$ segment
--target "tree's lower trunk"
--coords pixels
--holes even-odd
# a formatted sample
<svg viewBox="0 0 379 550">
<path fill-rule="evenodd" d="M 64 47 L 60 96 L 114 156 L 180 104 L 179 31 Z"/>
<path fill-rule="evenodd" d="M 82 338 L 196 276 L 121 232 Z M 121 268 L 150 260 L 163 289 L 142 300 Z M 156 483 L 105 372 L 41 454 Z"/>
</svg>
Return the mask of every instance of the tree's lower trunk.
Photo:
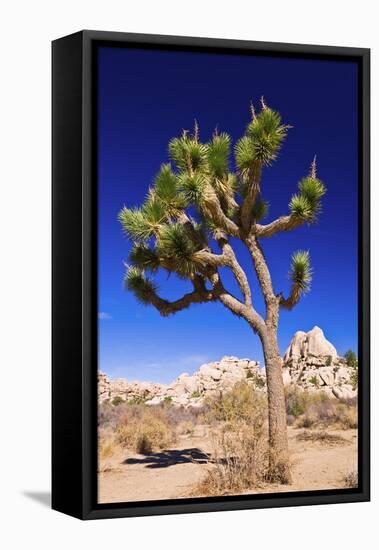
<svg viewBox="0 0 379 550">
<path fill-rule="evenodd" d="M 286 410 L 285 401 L 284 387 L 282 375 L 282 360 L 279 351 L 277 339 L 277 334 L 275 330 L 268 330 L 262 339 L 265 362 L 268 400 L 269 440 L 269 475 L 272 481 L 278 481 L 282 483 L 291 483 L 291 477 L 288 447 Z"/>
</svg>

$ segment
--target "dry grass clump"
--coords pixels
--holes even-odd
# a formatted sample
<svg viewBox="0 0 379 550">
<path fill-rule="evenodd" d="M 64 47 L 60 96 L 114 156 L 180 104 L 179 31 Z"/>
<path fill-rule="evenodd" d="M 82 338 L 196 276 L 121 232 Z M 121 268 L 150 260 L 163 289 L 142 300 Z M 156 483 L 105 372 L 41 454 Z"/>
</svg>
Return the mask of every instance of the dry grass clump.
<svg viewBox="0 0 379 550">
<path fill-rule="evenodd" d="M 116 439 L 119 444 L 124 447 L 131 447 L 137 452 L 142 454 L 149 453 L 156 449 L 162 449 L 168 446 L 175 441 L 175 433 L 162 412 L 158 409 L 153 409 L 146 408 L 141 418 L 132 418 L 124 417 L 122 423 L 116 428 Z"/>
<path fill-rule="evenodd" d="M 116 406 L 109 401 L 106 401 L 98 405 L 98 426 L 103 429 L 103 428 L 115 430 L 119 424 L 123 422 L 123 417 L 132 418 L 141 418 L 144 412 L 145 405 L 139 404 L 132 404 L 124 402 Z"/>
<path fill-rule="evenodd" d="M 115 441 L 114 436 L 106 431 L 100 429 L 99 433 L 98 444 L 98 472 L 107 472 L 112 470 L 111 461 L 118 449 L 118 445 Z"/>
<path fill-rule="evenodd" d="M 301 428 L 332 427 L 343 429 L 354 429 L 358 427 L 357 406 L 356 399 L 350 400 L 346 402 L 340 402 L 335 399 L 331 399 L 324 392 L 311 393 L 295 388 L 288 388 L 286 392 L 287 423 Z"/>
<path fill-rule="evenodd" d="M 350 443 L 348 440 L 341 436 L 336 434 L 331 434 L 325 431 L 310 431 L 304 430 L 296 436 L 297 441 L 312 442 L 318 442 L 324 445 L 333 446 L 341 445 L 345 445 Z"/>
<path fill-rule="evenodd" d="M 115 442 L 111 439 L 104 439 L 100 438 L 99 443 L 99 448 L 98 452 L 100 461 L 105 459 L 110 458 L 114 455 L 116 451 L 116 447 Z"/>
<path fill-rule="evenodd" d="M 342 403 L 336 406 L 336 422 L 340 424 L 341 428 L 346 429 L 354 429 L 358 428 L 358 413 L 356 405 L 351 405 Z"/>
<path fill-rule="evenodd" d="M 238 382 L 231 390 L 225 393 L 220 392 L 218 396 L 211 398 L 207 400 L 208 410 L 204 418 L 212 424 L 215 422 L 238 423 L 245 423 L 251 426 L 256 430 L 260 430 L 267 415 L 267 400 L 266 396 L 254 391 L 246 382 Z"/>
<path fill-rule="evenodd" d="M 215 428 L 213 436 L 213 451 L 211 457 L 211 465 L 205 477 L 195 488 L 195 494 L 202 495 L 213 495 L 234 494 L 248 489 L 259 484 L 266 477 L 268 461 L 266 429 L 267 407 L 265 396 L 254 392 L 250 386 L 243 382 L 236 385 L 231 391 L 208 402 L 209 410 L 206 418 Z"/>
<path fill-rule="evenodd" d="M 203 410 L 187 409 L 183 407 L 175 407 L 168 401 L 156 406 L 148 406 L 143 403 L 127 402 L 123 401 L 115 405 L 111 402 L 104 402 L 99 405 L 98 418 L 99 434 L 113 434 L 115 443 L 124 447 L 129 447 L 140 453 L 149 453 L 156 449 L 162 449 L 174 442 L 177 435 L 192 435 L 197 424 L 203 420 Z"/>
<path fill-rule="evenodd" d="M 190 436 L 194 434 L 195 428 L 194 423 L 188 420 L 186 420 L 181 422 L 177 425 L 176 432 L 179 435 L 183 435 Z"/>
<path fill-rule="evenodd" d="M 354 470 L 345 475 L 343 479 L 343 480 L 345 487 L 350 488 L 354 488 L 358 487 L 358 474 L 356 470 Z"/>
</svg>

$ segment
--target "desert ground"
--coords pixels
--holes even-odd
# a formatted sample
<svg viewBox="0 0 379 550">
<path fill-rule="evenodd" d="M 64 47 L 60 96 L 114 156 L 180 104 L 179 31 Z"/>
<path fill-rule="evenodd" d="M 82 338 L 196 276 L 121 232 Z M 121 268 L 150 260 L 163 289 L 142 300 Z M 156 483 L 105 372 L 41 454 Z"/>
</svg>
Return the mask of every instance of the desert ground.
<svg viewBox="0 0 379 550">
<path fill-rule="evenodd" d="M 104 503 L 181 498 L 193 496 L 194 488 L 201 481 L 210 465 L 212 445 L 204 426 L 198 426 L 193 436 L 182 436 L 174 447 L 157 452 L 141 454 L 119 450 L 103 467 L 107 470 L 99 473 L 99 502 Z M 289 440 L 292 463 L 293 484 L 284 486 L 276 484 L 262 484 L 255 489 L 246 491 L 251 494 L 261 492 L 277 492 L 346 488 L 346 477 L 356 468 L 357 458 L 357 430 L 335 430 L 330 434 L 342 437 L 346 442 L 331 443 L 298 441 L 297 436 L 302 430 L 289 427 Z"/>
<path fill-rule="evenodd" d="M 116 445 L 112 452 L 99 460 L 98 499 L 100 503 L 113 503 L 125 501 L 137 501 L 181 498 L 212 495 L 211 491 L 202 492 L 202 483 L 216 465 L 215 451 L 214 434 L 208 425 L 201 424 L 195 426 L 190 433 L 178 436 L 175 444 L 148 452 L 137 452 L 133 449 Z M 341 429 L 337 427 L 330 427 L 326 430 L 321 427 L 306 428 L 289 426 L 288 432 L 293 481 L 291 485 L 281 485 L 260 480 L 252 487 L 235 491 L 227 487 L 213 494 L 245 494 L 345 488 L 354 485 L 354 474 L 357 468 L 357 429 Z"/>
<path fill-rule="evenodd" d="M 131 382 L 124 379 L 109 380 L 105 374 L 98 373 L 99 414 L 98 499 L 100 503 L 172 499 L 176 498 L 349 488 L 357 486 L 357 445 L 358 441 L 357 388 L 357 366 L 355 356 L 339 357 L 334 347 L 325 338 L 321 328 L 315 327 L 310 331 L 296 333 L 283 358 L 283 376 L 292 484 L 279 484 L 270 467 L 270 450 L 268 444 L 268 409 L 265 374 L 257 361 L 227 356 L 218 361 L 203 365 L 191 375 L 185 372 L 169 385 Z"/>
</svg>

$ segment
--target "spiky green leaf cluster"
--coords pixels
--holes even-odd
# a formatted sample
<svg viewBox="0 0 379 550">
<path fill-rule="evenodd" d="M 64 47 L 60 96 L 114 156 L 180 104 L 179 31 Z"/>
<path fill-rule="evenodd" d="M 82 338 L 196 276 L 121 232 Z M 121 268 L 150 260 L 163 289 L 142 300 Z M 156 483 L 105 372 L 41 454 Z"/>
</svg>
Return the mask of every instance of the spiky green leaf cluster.
<svg viewBox="0 0 379 550">
<path fill-rule="evenodd" d="M 200 206 L 203 199 L 205 188 L 207 184 L 207 180 L 205 174 L 201 172 L 197 172 L 192 174 L 188 174 L 187 172 L 182 172 L 178 177 L 178 187 L 183 197 L 185 202 L 189 205 L 195 205 Z"/>
<path fill-rule="evenodd" d="M 208 147 L 204 144 L 198 142 L 198 140 L 187 135 L 183 135 L 182 137 L 172 139 L 169 144 L 169 153 L 170 157 L 175 163 L 177 167 L 181 170 L 195 171 L 206 165 L 207 161 L 207 155 Z"/>
<path fill-rule="evenodd" d="M 312 271 L 311 269 L 309 251 L 300 251 L 295 252 L 292 256 L 291 261 L 291 267 L 289 276 L 293 284 L 299 290 L 303 293 L 310 291 L 310 286 L 312 279 Z"/>
<path fill-rule="evenodd" d="M 127 270 L 125 277 L 124 283 L 126 288 L 134 293 L 137 299 L 142 303 L 146 305 L 151 303 L 153 297 L 156 292 L 157 288 L 151 280 L 145 277 L 143 270 L 142 270 L 135 266 L 130 266 Z"/>
<path fill-rule="evenodd" d="M 160 266 L 159 255 L 150 246 L 144 243 L 134 243 L 134 244 L 129 255 L 129 260 L 132 265 L 142 270 L 148 270 L 154 272 L 158 270 Z"/>
<path fill-rule="evenodd" d="M 211 174 L 217 178 L 222 178 L 228 171 L 229 166 L 230 148 L 230 138 L 228 134 L 224 133 L 220 135 L 216 134 L 208 145 L 207 152 L 207 158 L 209 170 Z"/>
<path fill-rule="evenodd" d="M 239 169 L 243 174 L 250 168 L 255 161 L 262 165 L 269 166 L 276 159 L 281 146 L 287 134 L 288 126 L 281 124 L 281 117 L 277 112 L 269 108 L 264 105 L 262 109 L 258 114 L 254 114 L 253 118 L 246 130 L 246 135 L 237 142 L 235 150 L 236 162 Z"/>
<path fill-rule="evenodd" d="M 305 197 L 300 194 L 296 194 L 292 196 L 290 201 L 289 206 L 291 213 L 298 218 L 306 220 L 311 220 L 313 212 L 312 213 L 312 208 L 306 197 Z"/>
<path fill-rule="evenodd" d="M 299 181 L 299 193 L 292 196 L 289 206 L 292 214 L 302 219 L 313 222 L 317 219 L 317 216 L 321 209 L 321 199 L 326 191 L 325 187 L 319 179 L 315 177 L 308 176 Z"/>
<path fill-rule="evenodd" d="M 149 192 L 150 196 L 158 202 L 165 210 L 166 214 L 175 217 L 179 215 L 182 210 L 186 205 L 185 199 L 182 194 L 178 190 L 177 176 L 173 172 L 170 164 L 162 164 L 160 171 L 155 178 L 154 185 Z"/>
<path fill-rule="evenodd" d="M 239 140 L 237 142 L 235 148 L 235 156 L 236 164 L 238 168 L 243 175 L 246 174 L 256 160 L 254 148 L 252 140 L 248 136 L 244 136 Z"/>
<path fill-rule="evenodd" d="M 314 209 L 318 209 L 320 205 L 320 200 L 324 195 L 326 191 L 324 184 L 317 178 L 309 176 L 302 179 L 299 184 L 299 190 L 302 196 L 304 196 L 312 206 Z"/>
<path fill-rule="evenodd" d="M 161 225 L 167 218 L 167 212 L 165 209 L 163 204 L 155 197 L 150 197 L 141 208 L 133 208 L 129 209 L 124 206 L 118 217 L 124 231 L 131 240 L 141 241 L 147 240 L 158 232 Z"/>
<path fill-rule="evenodd" d="M 157 242 L 157 253 L 160 258 L 177 273 L 182 276 L 189 276 L 195 272 L 195 266 L 193 262 L 192 256 L 199 248 L 194 241 L 194 239 L 185 225 L 177 223 L 163 226 L 159 234 Z"/>
<path fill-rule="evenodd" d="M 120 212 L 118 217 L 123 229 L 123 230 L 128 237 L 133 240 L 139 241 L 148 239 L 151 235 L 151 227 L 146 218 L 142 210 L 137 208 L 129 208 L 124 207 Z"/>
</svg>

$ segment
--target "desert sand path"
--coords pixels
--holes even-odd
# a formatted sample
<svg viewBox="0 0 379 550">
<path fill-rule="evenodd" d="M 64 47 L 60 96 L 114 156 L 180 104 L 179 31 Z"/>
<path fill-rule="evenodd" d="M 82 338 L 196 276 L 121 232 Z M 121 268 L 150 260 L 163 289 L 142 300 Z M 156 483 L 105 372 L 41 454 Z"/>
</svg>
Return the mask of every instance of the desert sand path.
<svg viewBox="0 0 379 550">
<path fill-rule="evenodd" d="M 207 454 L 211 452 L 211 442 L 199 426 L 194 436 L 180 438 L 174 448 L 164 451 L 142 455 L 125 452 L 116 455 L 108 462 L 109 471 L 99 473 L 99 502 L 103 503 L 180 498 L 188 496 L 196 483 L 200 481 L 209 466 Z M 301 431 L 289 427 L 289 439 L 291 456 L 293 463 L 293 484 L 289 486 L 266 485 L 255 492 L 274 492 L 330 489 L 343 487 L 343 477 L 351 471 L 356 469 L 357 461 L 357 430 L 335 431 L 331 432 L 347 439 L 349 443 L 345 445 L 327 446 L 320 443 L 296 441 L 296 435 Z"/>
</svg>

